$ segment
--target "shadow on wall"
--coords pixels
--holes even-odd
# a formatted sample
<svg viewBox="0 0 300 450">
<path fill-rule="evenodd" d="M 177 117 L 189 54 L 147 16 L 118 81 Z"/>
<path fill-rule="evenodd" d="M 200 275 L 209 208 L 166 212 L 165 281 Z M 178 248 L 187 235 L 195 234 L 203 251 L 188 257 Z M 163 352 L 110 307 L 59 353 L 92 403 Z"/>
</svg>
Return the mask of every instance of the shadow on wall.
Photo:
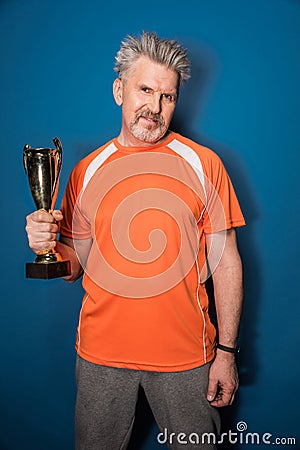
<svg viewBox="0 0 300 450">
<path fill-rule="evenodd" d="M 192 63 L 193 75 L 185 87 L 184 97 L 176 113 L 172 124 L 174 130 L 215 151 L 221 158 L 231 178 L 241 206 L 247 224 L 246 228 L 237 229 L 238 244 L 243 263 L 244 273 L 244 306 L 240 329 L 239 344 L 242 352 L 237 357 L 241 387 L 254 384 L 259 370 L 256 344 L 257 334 L 256 327 L 260 309 L 261 271 L 260 253 L 255 238 L 255 222 L 261 214 L 255 200 L 248 174 L 239 155 L 242 149 L 234 151 L 207 138 L 192 129 L 193 117 L 202 113 L 204 100 L 208 89 L 215 76 L 215 71 L 216 64 L 214 56 L 201 49 L 192 47 L 190 54 Z M 234 431 L 239 418 L 239 399 L 237 395 L 234 405 L 220 410 L 222 418 L 224 432 L 230 429 Z M 210 282 L 208 290 L 211 294 L 212 314 L 214 317 L 213 296 L 213 289 Z"/>
<path fill-rule="evenodd" d="M 203 113 L 205 97 L 212 83 L 216 77 L 216 70 L 217 62 L 214 56 L 205 49 L 193 44 L 188 46 L 192 65 L 193 76 L 183 89 L 172 123 L 171 129 L 193 140 L 214 150 L 221 158 L 230 176 L 236 191 L 248 226 L 237 231 L 238 242 L 244 268 L 244 281 L 245 295 L 243 316 L 241 323 L 239 344 L 242 350 L 237 358 L 238 362 L 241 387 L 254 384 L 259 370 L 256 343 L 257 334 L 256 325 L 260 310 L 261 272 L 260 254 L 255 239 L 254 226 L 259 214 L 248 175 L 239 156 L 242 149 L 234 151 L 224 146 L 215 143 L 192 128 L 195 116 L 200 117 Z M 136 420 L 128 450 L 134 450 L 143 448 L 147 437 L 153 428 L 153 417 L 142 391 L 139 398 Z M 239 420 L 239 397 L 237 396 L 234 405 L 220 410 L 223 425 L 222 432 L 229 430 L 236 430 L 236 424 Z M 211 295 L 212 314 L 214 317 L 213 296 L 213 285 L 209 282 L 208 289 Z M 223 445 L 219 448 L 227 448 Z M 155 435 L 152 440 L 154 443 Z"/>
</svg>

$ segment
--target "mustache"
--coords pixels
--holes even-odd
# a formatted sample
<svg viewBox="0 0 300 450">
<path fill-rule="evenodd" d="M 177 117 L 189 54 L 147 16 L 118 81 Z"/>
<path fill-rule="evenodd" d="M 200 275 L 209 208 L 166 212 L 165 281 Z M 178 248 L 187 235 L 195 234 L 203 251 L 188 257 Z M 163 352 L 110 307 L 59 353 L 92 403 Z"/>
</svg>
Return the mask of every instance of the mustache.
<svg viewBox="0 0 300 450">
<path fill-rule="evenodd" d="M 143 110 L 139 112 L 138 112 L 135 117 L 134 124 L 135 122 L 136 124 L 140 117 L 150 118 L 150 119 L 154 120 L 159 123 L 160 126 L 164 126 L 165 124 L 165 122 L 163 118 L 160 114 L 154 114 L 152 113 L 148 110 Z"/>
</svg>

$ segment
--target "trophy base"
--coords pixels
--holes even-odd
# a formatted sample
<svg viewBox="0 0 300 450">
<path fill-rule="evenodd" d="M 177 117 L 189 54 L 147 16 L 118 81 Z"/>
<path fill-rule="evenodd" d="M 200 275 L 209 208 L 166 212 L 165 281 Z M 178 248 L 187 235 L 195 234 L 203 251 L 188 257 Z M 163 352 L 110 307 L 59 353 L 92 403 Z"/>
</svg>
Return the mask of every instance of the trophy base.
<svg viewBox="0 0 300 450">
<path fill-rule="evenodd" d="M 58 278 L 70 275 L 71 273 L 70 261 L 66 260 L 64 261 L 60 261 L 44 263 L 26 263 L 26 278 L 43 279 L 47 280 L 49 279 Z"/>
</svg>

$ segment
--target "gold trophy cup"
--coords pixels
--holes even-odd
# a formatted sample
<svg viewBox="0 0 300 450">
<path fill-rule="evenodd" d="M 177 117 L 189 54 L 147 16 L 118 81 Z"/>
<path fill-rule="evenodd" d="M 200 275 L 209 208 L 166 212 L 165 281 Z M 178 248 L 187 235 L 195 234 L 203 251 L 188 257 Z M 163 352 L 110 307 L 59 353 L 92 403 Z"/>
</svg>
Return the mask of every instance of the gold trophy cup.
<svg viewBox="0 0 300 450">
<path fill-rule="evenodd" d="M 27 143 L 24 147 L 23 154 L 23 161 L 33 199 L 38 210 L 44 210 L 50 213 L 53 211 L 58 193 L 59 178 L 62 162 L 62 144 L 56 136 L 53 141 L 56 148 L 31 148 Z M 61 255 L 52 249 L 39 252 L 34 263 L 26 263 L 26 278 L 50 279 L 70 275 L 70 261 L 65 260 L 63 261 Z"/>
</svg>

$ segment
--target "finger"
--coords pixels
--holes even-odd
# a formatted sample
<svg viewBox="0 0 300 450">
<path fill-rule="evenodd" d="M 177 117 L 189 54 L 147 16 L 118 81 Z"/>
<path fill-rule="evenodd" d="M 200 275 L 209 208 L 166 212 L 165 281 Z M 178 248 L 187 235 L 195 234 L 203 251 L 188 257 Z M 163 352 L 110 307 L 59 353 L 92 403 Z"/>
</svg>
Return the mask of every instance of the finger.
<svg viewBox="0 0 300 450">
<path fill-rule="evenodd" d="M 63 219 L 63 215 L 60 210 L 55 210 L 51 213 L 54 219 L 59 222 L 60 221 Z"/>
<path fill-rule="evenodd" d="M 233 403 L 236 396 L 236 394 L 238 390 L 238 383 L 232 393 L 230 403 L 230 405 Z"/>
<path fill-rule="evenodd" d="M 217 393 L 218 387 L 218 380 L 209 379 L 209 382 L 207 392 L 207 399 L 210 403 L 211 402 L 215 399 Z"/>
<path fill-rule="evenodd" d="M 215 400 L 210 403 L 213 406 L 218 407 L 222 407 L 227 406 L 231 404 L 231 397 L 232 399 L 231 393 L 225 393 L 222 391 L 220 391 L 219 394 Z"/>
<path fill-rule="evenodd" d="M 53 223 L 55 219 L 53 217 L 51 214 L 44 210 L 39 210 L 30 214 L 26 217 L 27 223 L 36 222 L 40 222 Z"/>
<path fill-rule="evenodd" d="M 57 233 L 59 228 L 57 224 L 55 222 L 49 223 L 51 222 L 42 222 L 28 221 L 25 227 L 26 231 L 29 232 L 29 231 L 34 232 L 48 232 Z"/>
<path fill-rule="evenodd" d="M 36 231 L 36 232 L 28 234 L 29 243 L 31 243 L 36 242 L 34 243 L 43 242 L 51 242 L 56 240 L 57 234 L 57 233 L 46 232 L 42 232 Z"/>
<path fill-rule="evenodd" d="M 51 241 L 49 242 L 39 242 L 29 243 L 29 247 L 32 248 L 30 249 L 36 253 L 47 250 L 54 249 L 56 245 L 56 241 Z"/>
<path fill-rule="evenodd" d="M 233 403 L 234 399 L 239 387 L 239 382 L 238 375 L 236 372 L 235 376 L 232 381 L 229 385 L 227 385 L 225 390 L 230 396 L 229 405 L 231 405 Z"/>
<path fill-rule="evenodd" d="M 42 240 L 29 239 L 28 242 L 30 248 L 36 253 L 42 250 L 45 250 L 54 248 L 56 245 L 56 240 L 54 239 L 50 240 L 40 239 Z"/>
<path fill-rule="evenodd" d="M 58 226 L 54 223 L 35 222 L 31 221 L 26 227 L 27 234 L 29 247 L 36 253 L 37 253 L 43 250 L 47 250 L 55 247 L 56 243 L 57 234 Z"/>
<path fill-rule="evenodd" d="M 223 406 L 227 406 L 232 404 L 234 400 L 235 394 L 238 388 L 237 384 L 233 386 L 226 386 L 220 387 L 220 388 L 216 397 L 212 403 L 211 402 L 212 406 L 223 407 Z"/>
</svg>

